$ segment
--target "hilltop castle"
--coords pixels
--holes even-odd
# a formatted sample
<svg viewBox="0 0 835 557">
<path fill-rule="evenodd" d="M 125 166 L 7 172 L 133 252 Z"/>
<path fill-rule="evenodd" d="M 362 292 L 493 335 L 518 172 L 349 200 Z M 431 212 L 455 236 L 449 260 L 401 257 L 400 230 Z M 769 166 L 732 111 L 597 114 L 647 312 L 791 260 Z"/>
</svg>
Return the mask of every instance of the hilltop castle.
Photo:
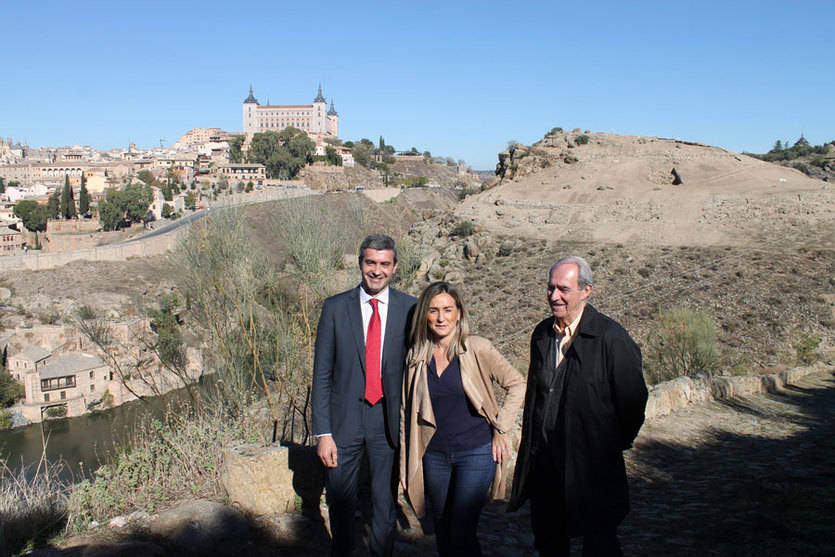
<svg viewBox="0 0 835 557">
<path fill-rule="evenodd" d="M 333 100 L 331 100 L 329 109 L 320 85 L 318 89 L 318 94 L 311 105 L 260 105 L 258 101 L 254 96 L 251 85 L 249 95 L 243 102 L 243 131 L 249 136 L 255 133 L 267 131 L 273 131 L 278 132 L 287 127 L 295 127 L 311 135 L 319 134 L 329 136 L 338 137 L 338 114 L 334 108 Z"/>
</svg>

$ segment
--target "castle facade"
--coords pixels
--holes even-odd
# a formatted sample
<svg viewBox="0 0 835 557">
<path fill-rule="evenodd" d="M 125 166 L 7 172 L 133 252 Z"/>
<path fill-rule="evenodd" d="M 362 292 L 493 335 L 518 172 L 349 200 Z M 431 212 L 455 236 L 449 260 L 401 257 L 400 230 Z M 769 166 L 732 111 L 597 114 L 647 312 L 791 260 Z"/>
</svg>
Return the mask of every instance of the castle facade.
<svg viewBox="0 0 835 557">
<path fill-rule="evenodd" d="M 249 136 L 255 133 L 269 131 L 278 132 L 287 127 L 294 127 L 303 131 L 310 135 L 317 135 L 338 137 L 338 114 L 334 108 L 333 100 L 331 100 L 329 109 L 325 99 L 322 94 L 321 84 L 318 89 L 318 94 L 311 105 L 260 105 L 258 101 L 254 96 L 252 86 L 247 98 L 243 102 L 243 132 Z"/>
</svg>

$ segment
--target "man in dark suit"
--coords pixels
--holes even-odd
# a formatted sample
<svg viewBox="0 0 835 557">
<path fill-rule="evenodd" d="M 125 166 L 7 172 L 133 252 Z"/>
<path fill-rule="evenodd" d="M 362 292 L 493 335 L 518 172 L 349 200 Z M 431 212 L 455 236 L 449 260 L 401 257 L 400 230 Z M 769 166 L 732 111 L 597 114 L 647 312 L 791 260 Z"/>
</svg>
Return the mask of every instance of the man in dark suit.
<svg viewBox="0 0 835 557">
<path fill-rule="evenodd" d="M 518 509 L 528 497 L 531 502 L 531 521 L 537 549 L 542 556 L 568 556 L 570 537 L 583 536 L 583 556 L 622 556 L 615 529 L 629 511 L 627 480 L 622 452 L 630 447 L 643 422 L 647 391 L 643 376 L 640 350 L 622 326 L 586 303 L 592 289 L 592 271 L 584 259 L 572 256 L 560 259 L 551 267 L 547 289 L 552 316 L 540 323 L 534 330 L 531 341 L 531 353 L 520 447 L 509 510 Z"/>
<path fill-rule="evenodd" d="M 325 300 L 318 326 L 313 370 L 312 403 L 313 432 L 318 439 L 317 454 L 326 468 L 326 492 L 329 509 L 333 555 L 350 555 L 354 549 L 353 522 L 356 505 L 359 471 L 363 453 L 367 454 L 371 476 L 372 513 L 369 544 L 372 555 L 391 555 L 396 520 L 395 484 L 392 480 L 395 450 L 399 437 L 399 418 L 403 368 L 412 308 L 416 299 L 388 286 L 397 266 L 397 254 L 394 241 L 388 236 L 376 234 L 365 238 L 359 249 L 359 264 L 362 280 L 359 286 Z"/>
</svg>

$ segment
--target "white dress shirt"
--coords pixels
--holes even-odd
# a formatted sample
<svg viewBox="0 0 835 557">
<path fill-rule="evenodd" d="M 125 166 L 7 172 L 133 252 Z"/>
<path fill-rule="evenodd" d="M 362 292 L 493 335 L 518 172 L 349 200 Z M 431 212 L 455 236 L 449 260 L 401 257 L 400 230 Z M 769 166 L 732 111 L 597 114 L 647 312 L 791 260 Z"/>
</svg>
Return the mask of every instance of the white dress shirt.
<svg viewBox="0 0 835 557">
<path fill-rule="evenodd" d="M 387 312 L 389 304 L 389 289 L 388 286 L 374 297 L 379 301 L 377 305 L 380 318 L 381 328 L 380 359 L 382 372 L 382 358 L 385 336 L 387 316 Z M 364 339 L 366 338 L 369 324 L 373 313 L 373 309 L 370 301 L 372 297 L 360 285 L 360 300 L 363 328 Z"/>
</svg>

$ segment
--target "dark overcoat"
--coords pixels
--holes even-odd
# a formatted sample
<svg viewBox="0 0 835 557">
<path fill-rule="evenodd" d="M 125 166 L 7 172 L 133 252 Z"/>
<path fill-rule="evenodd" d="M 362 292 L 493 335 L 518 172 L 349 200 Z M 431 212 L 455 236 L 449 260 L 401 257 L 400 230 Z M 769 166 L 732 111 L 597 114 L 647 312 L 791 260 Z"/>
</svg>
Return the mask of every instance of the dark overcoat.
<svg viewBox="0 0 835 557">
<path fill-rule="evenodd" d="M 643 376 L 640 349 L 619 324 L 587 304 L 564 360 L 564 381 L 555 430 L 547 432 L 547 448 L 554 463 L 555 479 L 564 476 L 562 509 L 556 500 L 555 506 L 568 522 L 566 531 L 572 536 L 603 527 L 615 526 L 625 517 L 629 509 L 627 481 L 622 451 L 630 447 L 642 424 L 648 394 Z M 531 338 L 531 354 L 523 419 L 522 434 L 509 509 L 518 509 L 537 486 L 529 485 L 532 441 L 544 426 L 533 417 L 548 414 L 535 409 L 537 381 L 558 391 L 561 387 L 555 384 L 556 350 L 556 334 L 553 328 L 554 317 L 538 323 Z M 564 473 L 558 473 L 560 464 Z"/>
</svg>

